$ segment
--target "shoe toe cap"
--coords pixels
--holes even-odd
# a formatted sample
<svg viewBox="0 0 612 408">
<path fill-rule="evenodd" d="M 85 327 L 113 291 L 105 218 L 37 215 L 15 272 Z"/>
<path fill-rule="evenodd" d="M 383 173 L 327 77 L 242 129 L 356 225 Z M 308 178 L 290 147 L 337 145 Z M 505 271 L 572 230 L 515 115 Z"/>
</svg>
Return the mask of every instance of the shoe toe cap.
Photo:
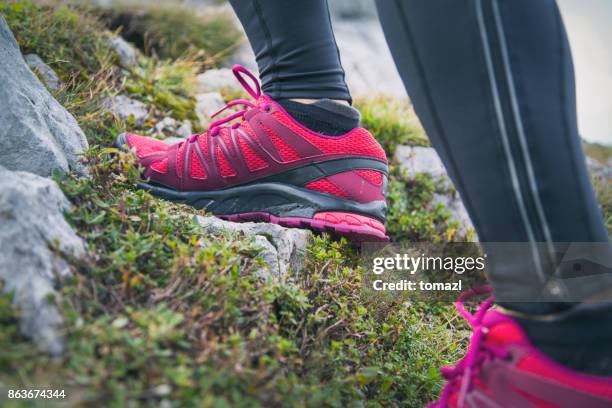
<svg viewBox="0 0 612 408">
<path fill-rule="evenodd" d="M 127 132 L 123 132 L 116 137 L 114 146 L 124 151 L 135 150 L 137 156 L 141 158 L 151 154 L 166 151 L 168 150 L 168 145 L 160 140 L 149 137 L 142 136 Z"/>
</svg>

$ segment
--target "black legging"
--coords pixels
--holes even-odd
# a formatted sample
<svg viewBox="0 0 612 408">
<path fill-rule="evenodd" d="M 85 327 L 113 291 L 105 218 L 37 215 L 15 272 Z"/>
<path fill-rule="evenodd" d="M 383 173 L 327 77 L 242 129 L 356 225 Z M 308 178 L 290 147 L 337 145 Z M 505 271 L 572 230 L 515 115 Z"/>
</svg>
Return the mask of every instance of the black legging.
<svg viewBox="0 0 612 408">
<path fill-rule="evenodd" d="M 326 98 L 351 101 L 351 97 L 344 79 L 344 71 L 341 65 L 339 53 L 335 40 L 326 0 L 300 0 L 296 1 L 284 0 L 229 0 L 245 30 L 256 57 L 263 91 L 274 99 L 289 98 L 311 98 L 315 99 Z"/>
<path fill-rule="evenodd" d="M 572 61 L 564 27 L 555 0 L 378 0 L 377 5 L 382 27 L 405 86 L 432 144 L 442 159 L 469 212 L 481 241 L 550 243 L 557 242 L 607 242 L 609 238 L 589 180 L 576 123 L 575 92 Z M 232 4 L 245 28 L 256 57 L 265 91 L 275 98 L 332 98 L 350 100 L 332 31 L 326 1 L 231 0 Z M 493 269 L 491 279 L 494 286 L 524 280 L 544 279 L 553 254 L 536 251 L 516 265 L 509 264 Z M 514 308 L 536 313 L 551 312 L 557 307 L 551 304 L 514 304 Z M 529 270 L 530 276 L 520 275 L 519 270 Z"/>
</svg>

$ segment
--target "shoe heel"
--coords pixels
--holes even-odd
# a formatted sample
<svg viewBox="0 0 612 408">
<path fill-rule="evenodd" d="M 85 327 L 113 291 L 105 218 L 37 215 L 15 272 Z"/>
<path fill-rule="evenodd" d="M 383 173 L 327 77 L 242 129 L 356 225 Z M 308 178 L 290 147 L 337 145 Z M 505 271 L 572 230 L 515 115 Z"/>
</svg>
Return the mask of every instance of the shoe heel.
<svg viewBox="0 0 612 408">
<path fill-rule="evenodd" d="M 351 235 L 355 237 L 361 237 L 361 240 L 373 239 L 379 241 L 389 241 L 389 237 L 386 234 L 386 230 L 383 223 L 371 217 L 359 214 L 345 212 L 328 211 L 316 213 L 313 218 L 313 226 L 320 223 L 328 227 L 332 226 L 339 233 L 343 235 Z"/>
</svg>

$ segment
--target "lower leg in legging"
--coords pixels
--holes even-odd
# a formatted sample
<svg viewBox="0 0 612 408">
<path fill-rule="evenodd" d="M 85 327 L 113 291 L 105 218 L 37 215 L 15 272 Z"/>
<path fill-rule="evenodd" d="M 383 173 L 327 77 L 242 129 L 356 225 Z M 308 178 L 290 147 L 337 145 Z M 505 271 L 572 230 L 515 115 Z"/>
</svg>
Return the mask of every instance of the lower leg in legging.
<svg viewBox="0 0 612 408">
<path fill-rule="evenodd" d="M 333 32 L 326 0 L 297 1 L 249 0 L 230 0 L 231 4 L 243 26 L 255 55 L 264 92 L 276 100 L 298 121 L 313 130 L 330 135 L 342 134 L 359 125 L 359 113 L 350 107 L 351 97 L 344 79 L 344 74 Z"/>
</svg>

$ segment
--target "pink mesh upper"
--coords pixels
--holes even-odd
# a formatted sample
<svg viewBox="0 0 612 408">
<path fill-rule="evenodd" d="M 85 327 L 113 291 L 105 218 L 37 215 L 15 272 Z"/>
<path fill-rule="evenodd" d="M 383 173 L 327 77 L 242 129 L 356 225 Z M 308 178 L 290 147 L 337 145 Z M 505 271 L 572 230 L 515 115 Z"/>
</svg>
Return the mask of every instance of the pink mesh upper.
<svg viewBox="0 0 612 408">
<path fill-rule="evenodd" d="M 259 156 L 249 145 L 243 138 L 239 138 L 239 143 L 243 156 L 250 171 L 255 171 L 263 169 L 268 167 L 268 163 Z"/>
<path fill-rule="evenodd" d="M 207 175 L 205 170 L 195 150 L 191 150 L 190 167 L 190 177 L 198 179 L 206 179 Z"/>
<path fill-rule="evenodd" d="M 289 162 L 294 161 L 300 159 L 299 154 L 286 142 L 270 129 L 265 126 L 262 126 L 269 137 L 271 139 L 283 162 Z"/>
<path fill-rule="evenodd" d="M 184 152 L 186 148 L 187 144 L 186 143 L 182 143 L 178 150 L 177 157 L 177 165 L 176 169 L 178 177 L 182 177 L 183 169 L 183 162 Z"/>
<path fill-rule="evenodd" d="M 373 184 L 379 186 L 382 184 L 383 176 L 384 175 L 380 172 L 375 170 L 355 170 L 356 173 L 363 178 L 367 180 Z"/>
<path fill-rule="evenodd" d="M 299 124 L 268 96 L 262 95 L 256 78 L 241 67 L 233 67 L 234 74 L 255 101 L 240 99 L 229 102 L 224 109 L 231 108 L 232 112 L 214 121 L 207 132 L 192 136 L 187 140 L 169 148 L 165 143 L 151 138 L 134 135 L 127 135 L 128 144 L 136 150 L 144 166 L 149 166 L 145 173 L 151 180 L 181 191 L 217 189 L 252 181 L 288 170 L 299 170 L 298 166 L 325 161 L 327 155 L 333 161 L 339 157 L 364 156 L 387 161 L 384 152 L 378 143 L 367 130 L 359 128 L 337 137 L 329 137 L 312 131 Z M 358 170 L 331 175 L 308 184 L 306 188 L 361 202 L 367 202 L 384 199 L 381 187 L 384 177 L 381 172 L 370 170 Z M 176 175 L 167 169 L 176 167 Z M 232 177 L 231 181 L 223 179 Z"/>
<path fill-rule="evenodd" d="M 229 177 L 237 175 L 234 170 L 225 156 L 220 147 L 217 147 L 216 152 L 216 158 L 218 163 L 219 169 L 219 173 L 224 177 Z"/>
<path fill-rule="evenodd" d="M 130 133 L 126 135 L 126 139 L 129 149 L 135 149 L 138 157 L 141 158 L 156 152 L 168 150 L 168 145 L 159 140 L 148 137 L 145 137 Z"/>
<path fill-rule="evenodd" d="M 150 168 L 160 173 L 165 174 L 167 171 L 168 159 L 164 159 L 151 164 Z"/>
<path fill-rule="evenodd" d="M 208 151 L 209 147 L 207 138 L 205 137 L 200 137 L 199 136 L 198 141 L 202 154 L 206 157 L 208 156 Z"/>
<path fill-rule="evenodd" d="M 345 135 L 336 137 L 323 137 L 300 126 L 291 118 L 282 112 L 275 112 L 272 114 L 275 119 L 294 132 L 299 134 L 322 151 L 329 154 L 340 153 L 371 156 L 386 161 L 386 156 L 384 151 L 377 141 L 371 135 L 368 131 L 362 128 L 358 128 L 354 129 Z"/>
<path fill-rule="evenodd" d="M 345 198 L 348 198 L 348 196 L 343 190 L 333 183 L 325 178 L 309 183 L 305 187 L 308 189 L 321 192 L 330 194 Z"/>
</svg>

